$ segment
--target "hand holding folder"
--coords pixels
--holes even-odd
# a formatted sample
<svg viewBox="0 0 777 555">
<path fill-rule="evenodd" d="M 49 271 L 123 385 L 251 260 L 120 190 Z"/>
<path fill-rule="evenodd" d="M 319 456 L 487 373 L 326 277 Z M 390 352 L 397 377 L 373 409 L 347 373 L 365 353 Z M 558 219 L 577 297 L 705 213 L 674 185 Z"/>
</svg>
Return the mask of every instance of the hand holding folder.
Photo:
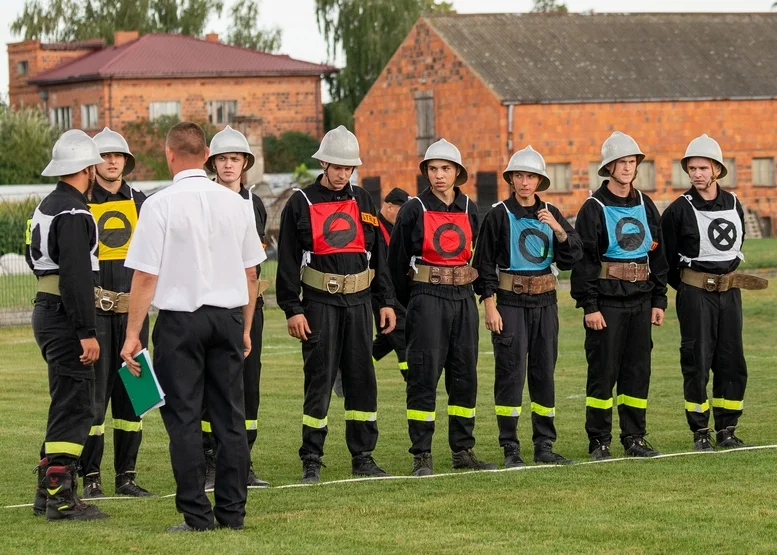
<svg viewBox="0 0 777 555">
<path fill-rule="evenodd" d="M 158 381 L 152 365 L 148 349 L 143 349 L 132 358 L 140 366 L 140 374 L 136 377 L 125 362 L 119 370 L 119 375 L 124 385 L 137 416 L 142 417 L 150 411 L 161 406 L 165 405 L 165 395 Z"/>
</svg>

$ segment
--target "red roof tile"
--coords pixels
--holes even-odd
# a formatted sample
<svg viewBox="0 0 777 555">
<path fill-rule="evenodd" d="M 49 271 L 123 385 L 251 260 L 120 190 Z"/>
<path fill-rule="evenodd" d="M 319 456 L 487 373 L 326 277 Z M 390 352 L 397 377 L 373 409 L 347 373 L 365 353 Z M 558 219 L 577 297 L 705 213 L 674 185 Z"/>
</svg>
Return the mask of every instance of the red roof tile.
<svg viewBox="0 0 777 555">
<path fill-rule="evenodd" d="M 77 81 L 88 81 L 109 78 L 123 79 L 241 76 L 318 75 L 336 72 L 337 68 L 327 65 L 300 61 L 285 55 L 271 54 L 215 42 L 211 42 L 184 35 L 164 34 L 148 34 L 120 46 L 111 46 L 83 56 L 73 61 L 33 77 L 28 82 L 41 85 Z"/>
</svg>

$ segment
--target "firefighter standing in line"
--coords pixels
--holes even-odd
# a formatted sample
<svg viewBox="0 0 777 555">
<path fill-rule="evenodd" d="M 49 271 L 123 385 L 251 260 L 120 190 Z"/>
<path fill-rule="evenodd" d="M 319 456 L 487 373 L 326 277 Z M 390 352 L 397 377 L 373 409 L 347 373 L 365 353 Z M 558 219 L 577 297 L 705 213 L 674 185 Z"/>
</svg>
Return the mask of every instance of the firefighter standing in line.
<svg viewBox="0 0 777 555">
<path fill-rule="evenodd" d="M 429 147 L 420 166 L 420 173 L 429 179 L 431 186 L 405 204 L 399 212 L 389 247 L 389 266 L 399 302 L 406 307 L 406 333 L 408 368 L 407 391 L 407 414 L 413 464 L 413 475 L 420 476 L 433 474 L 431 450 L 435 423 L 436 387 L 444 368 L 448 396 L 449 438 L 453 468 L 491 470 L 497 466 L 478 460 L 473 451 L 475 440 L 473 435 L 477 394 L 477 366 L 479 317 L 472 284 L 478 274 L 469 264 L 478 229 L 477 207 L 459 188 L 468 178 L 459 150 L 444 138 Z"/>
<path fill-rule="evenodd" d="M 260 197 L 252 193 L 241 181 L 242 175 L 254 165 L 255 159 L 245 135 L 227 125 L 225 129 L 215 134 L 210 143 L 210 154 L 204 168 L 215 174 L 215 181 L 237 193 L 245 200 L 252 203 L 252 210 L 255 218 L 257 231 L 261 240 L 265 242 L 266 209 Z M 260 390 L 262 336 L 264 320 L 263 310 L 264 300 L 261 295 L 268 285 L 267 281 L 259 280 L 258 295 L 251 330 L 251 339 L 252 349 L 244 361 L 243 383 L 244 387 L 247 437 L 250 454 L 257 438 L 257 432 Z M 205 490 L 212 490 L 215 484 L 216 446 L 207 411 L 204 411 L 202 423 L 203 433 L 203 445 L 206 457 L 206 473 Z M 269 483 L 257 477 L 250 460 L 247 481 L 248 487 L 269 487 Z M 260 276 L 260 266 L 256 266 L 257 276 Z"/>
<path fill-rule="evenodd" d="M 594 460 L 611 459 L 613 388 L 617 384 L 617 400 L 622 444 L 627 456 L 650 457 L 659 455 L 646 440 L 646 414 L 651 367 L 652 333 L 651 325 L 662 325 L 667 304 L 666 291 L 667 266 L 660 231 L 658 211 L 650 198 L 633 187 L 638 165 L 646 158 L 632 137 L 616 131 L 603 144 L 599 175 L 606 178 L 600 187 L 581 207 L 575 225 L 583 244 L 583 259 L 572 268 L 571 293 L 579 308 L 584 308 L 585 346 L 588 369 L 586 392 L 586 429 L 589 439 L 589 452 Z"/>
<path fill-rule="evenodd" d="M 400 372 L 405 382 L 407 381 L 407 368 L 405 338 L 405 308 L 395 301 L 394 309 L 396 316 L 396 326 L 390 334 L 385 334 L 380 331 L 380 306 L 373 297 L 372 306 L 376 327 L 376 334 L 373 344 L 372 351 L 373 363 L 376 363 L 392 351 L 396 353 Z M 380 233 L 377 240 L 382 241 L 387 255 L 391 234 L 400 208 L 409 198 L 408 193 L 399 188 L 393 188 L 385 197 L 378 216 Z M 339 397 L 343 397 L 341 372 L 338 370 L 334 388 L 335 392 Z"/>
<path fill-rule="evenodd" d="M 81 472 L 84 477 L 83 497 L 87 499 L 103 497 L 100 469 L 104 450 L 105 415 L 110 401 L 113 420 L 115 487 L 115 494 L 139 497 L 153 495 L 135 483 L 136 461 L 142 438 L 142 420 L 136 415 L 123 383 L 117 374 L 122 362 L 120 355 L 126 329 L 132 270 L 124 267 L 124 261 L 140 208 L 146 197 L 142 192 L 132 189 L 123 178 L 134 170 L 135 160 L 124 137 L 106 127 L 93 138 L 104 161 L 96 167 L 96 180 L 89 196 L 89 206 L 98 224 L 100 270 L 95 300 L 97 311 L 97 336 L 101 346 L 101 354 L 95 365 L 95 417 L 81 456 Z M 148 320 L 141 335 L 144 348 L 148 343 Z"/>
<path fill-rule="evenodd" d="M 97 224 L 88 209 L 86 196 L 95 177 L 94 167 L 103 162 L 95 142 L 81 130 L 69 130 L 60 137 L 53 147 L 51 160 L 41 175 L 60 177 L 55 190 L 42 200 L 34 212 L 30 225 L 28 262 L 39 280 L 32 320 L 32 326 L 36 341 L 48 366 L 50 403 L 45 440 L 37 469 L 38 483 L 33 508 L 34 515 L 46 515 L 48 520 L 92 520 L 108 517 L 96 507 L 82 503 L 77 495 L 77 476 L 78 460 L 88 436 L 95 412 L 94 401 L 95 364 L 100 354 L 95 319 L 94 287 L 99 266 L 97 256 Z"/>
<path fill-rule="evenodd" d="M 377 212 L 368 194 L 362 188 L 350 186 L 349 181 L 355 166 L 361 165 L 358 141 L 345 127 L 341 126 L 325 134 L 318 151 L 312 156 L 321 162 L 323 172 L 312 185 L 293 193 L 282 212 L 279 235 L 277 293 L 278 305 L 286 312 L 289 335 L 301 340 L 305 374 L 301 457 L 303 465 L 302 482 L 319 482 L 327 430 L 327 417 L 333 385 L 338 368 L 342 370 L 345 401 L 346 441 L 352 457 L 352 474 L 362 476 L 386 476 L 371 456 L 377 441 L 377 386 L 371 354 L 372 334 L 371 296 L 376 299 L 380 307 L 380 326 L 387 335 L 395 327 L 394 294 L 386 267 L 386 256 L 382 242 L 377 240 L 378 226 Z"/>
<path fill-rule="evenodd" d="M 480 231 L 472 266 L 480 273 L 474 287 L 484 300 L 486 313 L 486 328 L 492 332 L 495 361 L 495 378 L 494 391 L 500 445 L 504 450 L 506 468 L 523 466 L 517 429 L 527 371 L 527 361 L 535 462 L 550 464 L 569 464 L 573 462 L 552 451 L 552 444 L 556 441 L 554 373 L 558 352 L 558 333 L 559 327 L 555 276 L 550 264 L 555 263 L 561 270 L 569 270 L 582 256 L 582 246 L 578 234 L 554 206 L 542 200 L 534 193 L 547 190 L 551 184 L 541 155 L 529 146 L 512 156 L 503 174 L 513 193 L 508 199 L 495 205 L 486 215 Z"/>
<path fill-rule="evenodd" d="M 661 223 L 669 267 L 668 282 L 677 292 L 676 305 L 681 334 L 680 363 L 683 376 L 686 417 L 693 436 L 695 450 L 706 451 L 713 450 L 709 420 L 710 405 L 706 389 L 711 368 L 713 375 L 713 397 L 712 402 L 717 444 L 721 449 L 745 446 L 734 432 L 742 412 L 747 376 L 747 370 L 742 341 L 743 320 L 740 288 L 762 289 L 768 281 L 735 272 L 743 256 L 741 251 L 745 232 L 743 209 L 736 196 L 722 189 L 717 181 L 728 174 L 719 144 L 706 134 L 691 141 L 681 162 L 683 170 L 689 175 L 691 187 L 668 207 L 662 215 Z"/>
</svg>

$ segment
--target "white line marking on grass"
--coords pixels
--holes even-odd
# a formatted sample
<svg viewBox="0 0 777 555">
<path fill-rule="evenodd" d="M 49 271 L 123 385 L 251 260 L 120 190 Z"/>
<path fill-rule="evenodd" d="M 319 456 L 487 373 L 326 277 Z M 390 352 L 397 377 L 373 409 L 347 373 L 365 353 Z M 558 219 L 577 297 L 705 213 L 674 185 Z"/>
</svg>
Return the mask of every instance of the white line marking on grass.
<svg viewBox="0 0 777 555">
<path fill-rule="evenodd" d="M 539 464 L 507 469 L 461 471 L 436 474 L 428 476 L 403 476 L 367 477 L 353 478 L 315 483 L 296 483 L 266 488 L 250 488 L 270 491 L 304 487 L 312 487 L 365 482 L 371 482 L 393 480 L 410 480 L 429 479 L 492 473 L 498 473 L 537 470 L 546 470 L 567 468 L 573 468 L 577 466 L 612 463 L 624 461 L 645 461 L 695 455 L 724 455 L 738 452 L 777 449 L 777 444 L 769 445 L 750 446 L 716 451 L 697 451 L 670 453 L 647 458 L 633 457 L 622 457 L 599 461 L 589 461 L 577 462 L 571 465 L 559 465 Z M 122 497 L 108 497 L 86 500 L 90 501 L 125 500 L 150 499 L 147 497 L 141 498 L 120 496 Z M 32 503 L 6 506 L 2 508 L 8 509 L 32 507 Z M 157 499 L 167 499 L 175 497 L 175 493 L 158 496 Z"/>
</svg>

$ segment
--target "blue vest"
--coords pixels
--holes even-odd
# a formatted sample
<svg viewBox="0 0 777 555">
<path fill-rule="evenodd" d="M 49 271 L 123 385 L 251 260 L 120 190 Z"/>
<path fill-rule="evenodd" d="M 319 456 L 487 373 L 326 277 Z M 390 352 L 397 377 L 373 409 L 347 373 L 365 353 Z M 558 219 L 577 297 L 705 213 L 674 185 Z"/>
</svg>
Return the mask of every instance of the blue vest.
<svg viewBox="0 0 777 555">
<path fill-rule="evenodd" d="M 638 191 L 640 202 L 637 206 L 629 207 L 607 206 L 594 197 L 590 197 L 600 205 L 604 212 L 609 245 L 604 257 L 616 260 L 633 260 L 646 257 L 650 251 L 653 240 L 647 220 L 647 216 L 642 193 Z"/>
<path fill-rule="evenodd" d="M 550 226 L 537 220 L 528 218 L 518 218 L 502 203 L 507 213 L 510 226 L 510 266 L 507 270 L 517 272 L 546 270 L 553 261 L 553 232 Z"/>
</svg>

